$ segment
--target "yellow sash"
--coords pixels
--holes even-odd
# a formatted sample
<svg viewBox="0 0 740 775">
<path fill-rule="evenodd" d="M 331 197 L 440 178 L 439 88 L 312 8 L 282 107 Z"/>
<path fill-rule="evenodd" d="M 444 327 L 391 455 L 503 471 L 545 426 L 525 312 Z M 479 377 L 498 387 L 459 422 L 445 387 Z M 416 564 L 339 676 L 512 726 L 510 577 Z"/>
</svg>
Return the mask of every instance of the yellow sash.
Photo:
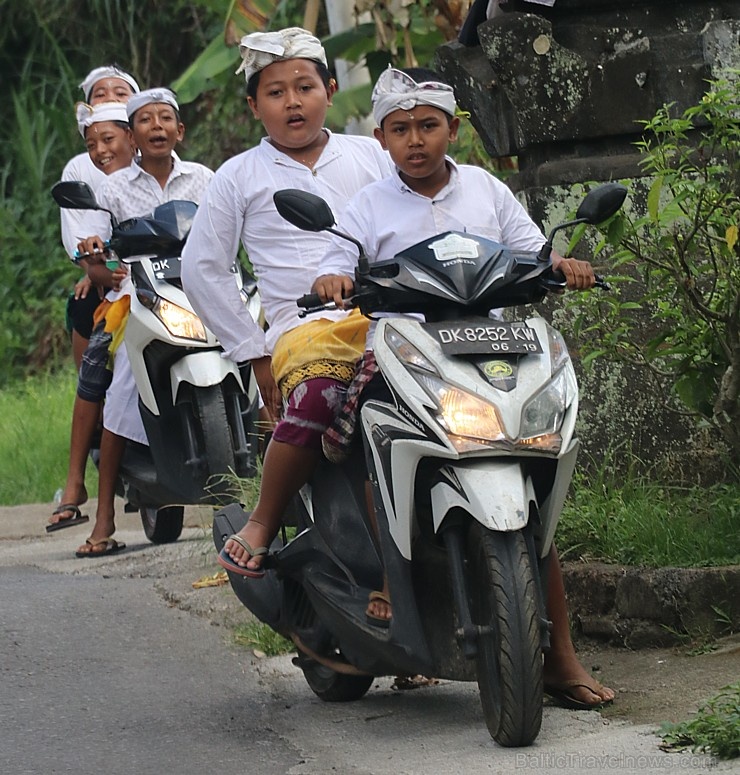
<svg viewBox="0 0 740 775">
<path fill-rule="evenodd" d="M 283 334 L 276 343 L 272 357 L 272 373 L 283 395 L 287 398 L 296 386 L 309 379 L 327 377 L 349 384 L 354 376 L 355 363 L 364 351 L 369 322 L 358 310 L 353 310 L 348 316 L 338 321 L 319 319 L 301 325 Z"/>
<path fill-rule="evenodd" d="M 112 356 L 116 351 L 123 340 L 126 324 L 130 310 L 130 296 L 126 295 L 113 302 L 105 300 L 95 309 L 93 320 L 96 327 L 104 318 L 105 322 L 104 330 L 108 333 L 113 334 L 112 340 L 109 350 Z"/>
</svg>

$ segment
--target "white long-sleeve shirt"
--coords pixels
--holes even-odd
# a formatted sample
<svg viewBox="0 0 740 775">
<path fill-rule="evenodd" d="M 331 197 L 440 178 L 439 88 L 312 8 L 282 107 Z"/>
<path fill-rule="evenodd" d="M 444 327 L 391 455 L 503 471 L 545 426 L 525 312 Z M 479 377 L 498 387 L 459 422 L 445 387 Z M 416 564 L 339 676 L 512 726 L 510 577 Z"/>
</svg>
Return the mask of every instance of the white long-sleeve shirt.
<svg viewBox="0 0 740 775">
<path fill-rule="evenodd" d="M 448 183 L 433 199 L 414 192 L 401 179 L 396 168 L 390 177 L 366 187 L 353 197 L 339 217 L 339 229 L 358 240 L 363 246 L 370 262 L 392 259 L 398 253 L 435 235 L 450 231 L 466 232 L 495 241 L 515 250 L 537 251 L 545 241 L 544 236 L 506 185 L 481 168 L 469 165 L 458 165 L 447 156 L 451 175 Z M 333 236 L 328 249 L 319 265 L 316 276 L 333 274 L 354 276 L 358 258 L 357 248 L 346 240 Z M 367 336 L 367 346 L 371 350 L 376 324 L 372 321 Z M 386 316 L 377 312 L 374 317 Z"/>
<path fill-rule="evenodd" d="M 546 239 L 506 185 L 481 168 L 469 165 L 459 165 L 447 158 L 451 173 L 449 183 L 432 199 L 412 191 L 401 179 L 396 169 L 389 178 L 366 187 L 352 198 L 339 216 L 339 229 L 358 240 L 364 247 L 371 262 L 390 259 L 403 250 L 446 231 L 468 232 L 503 244 L 515 250 L 537 251 Z M 317 275 L 340 274 L 353 276 L 358 257 L 357 247 L 338 237 L 332 237 L 329 248 L 319 264 Z"/>
<path fill-rule="evenodd" d="M 81 181 L 87 183 L 95 193 L 107 176 L 94 165 L 88 153 L 86 152 L 73 157 L 65 166 L 61 177 L 61 181 Z M 91 235 L 82 233 L 84 220 L 90 211 L 60 208 L 61 235 L 63 245 L 70 259 L 74 259 L 78 243 L 83 239 Z"/>
<path fill-rule="evenodd" d="M 389 157 L 374 139 L 328 133 L 328 141 L 312 170 L 279 151 L 266 138 L 257 146 L 227 161 L 215 174 L 196 216 L 182 256 L 182 274 L 183 286 L 196 312 L 217 336 L 228 357 L 239 363 L 270 354 L 279 336 L 304 322 L 298 316 L 297 298 L 309 292 L 319 263 L 327 249 L 330 234 L 300 231 L 277 214 L 272 195 L 280 189 L 295 188 L 314 193 L 325 199 L 335 213 L 340 212 L 350 197 L 366 185 L 389 175 L 392 169 Z M 236 257 L 240 239 L 246 250 L 255 272 L 268 328 L 266 335 L 248 313 L 234 283 L 231 268 Z M 325 313 L 325 317 L 342 317 L 341 313 Z"/>
<path fill-rule="evenodd" d="M 171 201 L 179 200 L 190 201 L 199 204 L 208 185 L 213 176 L 213 171 L 203 165 L 193 162 L 183 161 L 173 154 L 173 169 L 163 189 L 156 179 L 141 167 L 139 158 L 133 160 L 130 166 L 106 176 L 96 192 L 96 198 L 99 205 L 112 213 L 118 222 L 131 218 L 149 215 L 158 205 Z M 110 238 L 112 231 L 109 214 L 102 211 L 83 211 L 85 215 L 81 228 L 86 231 L 85 237 L 97 235 L 106 240 Z M 130 288 L 130 280 L 127 276 L 120 291 L 109 291 L 106 297 L 109 301 L 113 301 Z"/>
</svg>

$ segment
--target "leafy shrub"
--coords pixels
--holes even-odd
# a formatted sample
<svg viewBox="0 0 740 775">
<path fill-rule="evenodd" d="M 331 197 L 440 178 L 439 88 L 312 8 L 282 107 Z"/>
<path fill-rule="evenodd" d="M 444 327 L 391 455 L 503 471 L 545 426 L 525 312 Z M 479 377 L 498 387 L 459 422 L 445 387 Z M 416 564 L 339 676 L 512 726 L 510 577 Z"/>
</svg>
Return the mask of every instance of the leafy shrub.
<svg viewBox="0 0 740 775">
<path fill-rule="evenodd" d="M 588 352 L 584 362 L 600 356 L 639 365 L 655 378 L 656 387 L 678 411 L 692 415 L 699 422 L 710 422 L 723 436 L 736 461 L 740 458 L 740 242 L 737 235 L 740 216 L 740 80 L 714 80 L 700 103 L 674 118 L 668 105 L 659 110 L 655 117 L 645 123 L 645 137 L 637 144 L 643 153 L 642 166 L 650 181 L 644 214 L 621 213 L 604 226 L 603 239 L 596 252 L 610 244 L 616 249 L 609 260 L 613 293 L 585 295 L 569 300 L 570 308 L 576 312 L 575 333 Z M 636 194 L 645 183 L 639 181 L 631 186 Z"/>
</svg>

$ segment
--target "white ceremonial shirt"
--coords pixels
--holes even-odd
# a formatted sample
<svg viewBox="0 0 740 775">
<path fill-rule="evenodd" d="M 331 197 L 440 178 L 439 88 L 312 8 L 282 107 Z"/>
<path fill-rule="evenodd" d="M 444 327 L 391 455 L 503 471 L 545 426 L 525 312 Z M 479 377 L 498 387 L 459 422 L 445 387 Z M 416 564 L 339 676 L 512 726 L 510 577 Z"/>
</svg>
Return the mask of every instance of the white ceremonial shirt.
<svg viewBox="0 0 740 775">
<path fill-rule="evenodd" d="M 503 244 L 515 250 L 537 251 L 545 241 L 545 237 L 507 186 L 480 167 L 457 164 L 448 157 L 451 175 L 448 183 L 433 199 L 414 192 L 402 181 L 396 169 L 388 179 L 369 185 L 353 197 L 339 217 L 339 229 L 358 240 L 363 246 L 371 262 L 390 259 L 403 250 L 446 231 L 468 232 Z M 340 274 L 354 276 L 358 256 L 356 246 L 338 237 L 332 236 L 330 247 L 320 263 L 317 275 Z"/>
<path fill-rule="evenodd" d="M 61 181 L 81 181 L 87 183 L 95 193 L 107 176 L 94 165 L 88 153 L 86 152 L 73 157 L 65 166 L 61 177 Z M 75 253 L 79 242 L 86 237 L 91 235 L 82 233 L 82 224 L 90 211 L 65 208 L 60 208 L 61 234 L 63 245 L 70 259 L 74 260 Z"/>
<path fill-rule="evenodd" d="M 447 156 L 451 174 L 448 183 L 433 199 L 414 192 L 403 182 L 396 168 L 390 177 L 366 187 L 352 198 L 339 218 L 339 230 L 357 239 L 363 246 L 370 262 L 391 259 L 400 252 L 438 234 L 450 231 L 466 232 L 501 243 L 514 250 L 537 251 L 545 241 L 545 237 L 507 186 L 480 167 L 457 164 Z M 333 274 L 354 276 L 358 258 L 357 248 L 346 240 L 332 235 L 329 249 L 319 264 L 316 276 Z M 366 342 L 371 346 L 376 324 L 371 323 Z"/>
<path fill-rule="evenodd" d="M 301 231 L 281 218 L 274 205 L 273 194 L 279 189 L 296 188 L 322 196 L 337 215 L 354 194 L 366 185 L 389 175 L 392 169 L 390 158 L 377 141 L 366 137 L 333 134 L 327 131 L 329 139 L 312 170 L 279 151 L 265 137 L 257 146 L 230 159 L 216 172 L 197 214 L 182 256 L 182 277 L 184 288 L 197 313 L 218 338 L 227 356 L 238 363 L 270 354 L 279 336 L 304 322 L 298 315 L 297 298 L 309 292 L 319 263 L 329 244 L 330 234 Z M 269 328 L 266 335 L 246 310 L 230 271 L 237 254 L 240 239 L 247 251 L 257 279 L 261 300 Z M 323 317 L 338 318 L 347 313 L 323 313 Z"/>
</svg>

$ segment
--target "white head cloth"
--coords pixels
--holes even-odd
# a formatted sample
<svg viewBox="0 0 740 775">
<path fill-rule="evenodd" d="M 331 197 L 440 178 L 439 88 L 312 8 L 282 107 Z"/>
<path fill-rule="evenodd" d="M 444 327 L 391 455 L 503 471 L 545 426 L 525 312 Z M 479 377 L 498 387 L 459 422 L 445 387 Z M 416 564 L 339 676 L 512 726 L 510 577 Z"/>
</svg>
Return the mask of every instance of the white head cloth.
<svg viewBox="0 0 740 775">
<path fill-rule="evenodd" d="M 306 30 L 298 27 L 294 27 L 272 32 L 255 32 L 242 37 L 240 44 L 240 51 L 242 62 L 236 73 L 244 72 L 247 83 L 253 75 L 274 62 L 298 58 L 314 60 L 327 65 L 326 53 L 319 39 Z"/>
<path fill-rule="evenodd" d="M 114 121 L 128 123 L 128 119 L 125 103 L 111 102 L 99 103 L 94 106 L 82 102 L 78 102 L 75 107 L 77 122 L 79 131 L 83 138 L 85 138 L 86 129 L 95 123 Z"/>
<path fill-rule="evenodd" d="M 372 94 L 373 115 L 378 126 L 388 114 L 399 109 L 408 111 L 419 105 L 428 105 L 438 108 L 447 113 L 454 116 L 456 103 L 453 89 L 449 85 L 434 81 L 417 82 L 407 74 L 389 66 L 379 77 L 374 87 Z"/>
<path fill-rule="evenodd" d="M 138 93 L 140 89 L 139 85 L 131 75 L 115 66 L 104 66 L 92 70 L 79 85 L 85 96 L 85 100 L 89 102 L 93 88 L 98 81 L 107 78 L 118 78 L 128 83 L 134 93 Z"/>
<path fill-rule="evenodd" d="M 144 90 L 132 96 L 126 104 L 126 109 L 129 120 L 137 110 L 146 105 L 156 103 L 162 103 L 170 105 L 179 112 L 179 106 L 176 100 L 175 94 L 170 90 L 163 87 Z"/>
</svg>

